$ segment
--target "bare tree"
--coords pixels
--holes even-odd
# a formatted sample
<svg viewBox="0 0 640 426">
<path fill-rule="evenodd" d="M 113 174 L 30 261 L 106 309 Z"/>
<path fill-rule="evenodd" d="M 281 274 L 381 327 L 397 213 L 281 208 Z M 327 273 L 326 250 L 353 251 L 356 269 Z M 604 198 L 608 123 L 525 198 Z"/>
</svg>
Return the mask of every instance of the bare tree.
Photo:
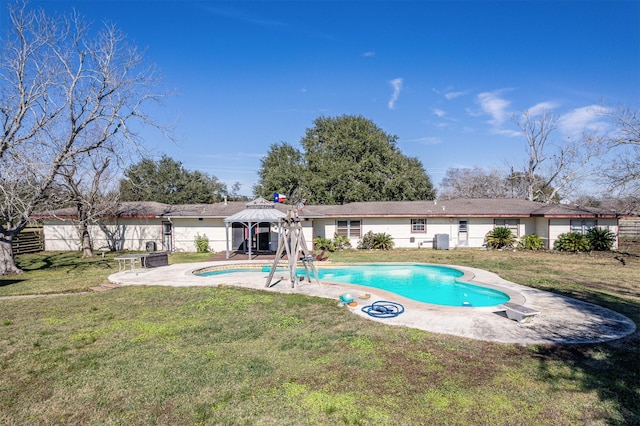
<svg viewBox="0 0 640 426">
<path fill-rule="evenodd" d="M 479 167 L 473 168 L 452 168 L 448 169 L 440 185 L 439 196 L 440 199 L 466 198 L 509 198 L 510 194 L 504 178 L 498 170 L 494 169 L 487 171 Z"/>
<path fill-rule="evenodd" d="M 31 10 L 24 4 L 9 6 L 7 35 L 2 40 L 0 62 L 0 190 L 0 274 L 22 272 L 16 267 L 10 242 L 26 225 L 35 209 L 44 207 L 61 175 L 91 157 L 87 154 L 101 150 L 118 152 L 138 143 L 133 123 L 152 123 L 143 109 L 148 103 L 161 100 L 165 93 L 156 92 L 157 82 L 154 69 L 145 66 L 142 54 L 113 26 L 104 24 L 96 33 L 76 14 L 66 17 L 49 17 L 41 10 Z"/>
<path fill-rule="evenodd" d="M 542 164 L 549 159 L 548 147 L 550 134 L 557 128 L 558 117 L 545 111 L 539 116 L 531 114 L 529 111 L 524 111 L 521 115 L 514 117 L 514 122 L 522 131 L 526 139 L 528 158 L 525 164 L 525 168 L 521 173 L 522 182 L 524 186 L 527 200 L 533 201 L 536 197 L 536 188 L 540 184 L 537 182 Z"/>
<path fill-rule="evenodd" d="M 625 107 L 611 108 L 607 110 L 615 129 L 603 142 L 606 148 L 614 154 L 614 159 L 601 169 L 601 174 L 607 182 L 609 193 L 614 193 L 631 203 L 630 208 L 636 211 L 640 208 L 640 111 Z"/>
<path fill-rule="evenodd" d="M 60 170 L 62 205 L 68 203 L 74 206 L 77 213 L 75 221 L 80 239 L 83 257 L 89 258 L 94 256 L 93 245 L 89 230 L 91 224 L 97 223 L 101 217 L 111 215 L 117 210 L 119 199 L 115 169 L 111 166 L 112 160 L 118 155 L 108 150 L 97 150 L 87 153 L 86 158 L 72 158 L 69 164 L 64 164 Z"/>
<path fill-rule="evenodd" d="M 589 169 L 593 161 L 601 152 L 596 135 L 585 132 L 582 138 L 574 141 L 568 140 L 562 144 L 551 143 L 550 137 L 557 128 L 558 122 L 558 117 L 546 111 L 536 114 L 525 110 L 521 115 L 515 116 L 514 121 L 524 134 L 526 142 L 528 158 L 522 171 L 513 170 L 512 176 L 518 176 L 524 191 L 524 197 L 531 201 L 554 202 L 561 198 L 565 194 L 573 191 L 578 184 L 591 174 Z"/>
</svg>

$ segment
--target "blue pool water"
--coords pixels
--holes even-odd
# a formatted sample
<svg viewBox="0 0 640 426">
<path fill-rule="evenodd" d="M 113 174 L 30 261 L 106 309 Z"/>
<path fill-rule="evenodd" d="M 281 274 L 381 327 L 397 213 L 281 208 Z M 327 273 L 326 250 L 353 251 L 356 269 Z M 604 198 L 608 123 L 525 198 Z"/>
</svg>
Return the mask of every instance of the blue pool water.
<svg viewBox="0 0 640 426">
<path fill-rule="evenodd" d="M 509 301 L 509 297 L 505 293 L 479 286 L 461 282 L 456 280 L 464 275 L 462 271 L 453 268 L 433 265 L 405 264 L 368 264 L 333 267 L 318 267 L 319 280 L 367 286 L 376 288 L 397 294 L 410 299 L 427 303 L 448 306 L 463 306 L 482 307 L 495 306 Z M 205 272 L 200 275 L 208 276 L 237 272 L 257 271 L 253 269 L 228 269 L 226 270 Z M 304 271 L 300 271 L 297 275 L 304 275 Z"/>
</svg>

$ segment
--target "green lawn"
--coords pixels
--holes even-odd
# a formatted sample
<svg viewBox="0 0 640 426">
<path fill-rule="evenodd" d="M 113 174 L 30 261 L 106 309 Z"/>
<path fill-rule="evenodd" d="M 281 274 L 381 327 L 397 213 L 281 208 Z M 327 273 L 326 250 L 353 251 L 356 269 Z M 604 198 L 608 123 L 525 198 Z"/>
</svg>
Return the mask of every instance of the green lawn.
<svg viewBox="0 0 640 426">
<path fill-rule="evenodd" d="M 489 343 L 378 324 L 351 314 L 331 300 L 230 288 L 167 288 L 151 287 L 123 287 L 108 292 L 0 300 L 0 424 L 160 424 L 164 425 L 225 424 L 356 424 L 627 425 L 640 424 L 640 333 L 609 344 L 566 346 L 523 346 Z M 640 258 L 616 253 L 598 255 L 466 250 L 397 250 L 390 252 L 357 252 L 331 253 L 331 261 L 409 261 L 482 267 L 515 282 L 570 295 L 615 309 L 640 323 Z M 0 278 L 0 295 L 79 292 L 103 282 L 114 269 L 113 256 L 82 261 L 77 254 L 52 253 L 19 257 L 24 275 Z M 171 262 L 206 260 L 203 256 L 171 255 Z"/>
</svg>

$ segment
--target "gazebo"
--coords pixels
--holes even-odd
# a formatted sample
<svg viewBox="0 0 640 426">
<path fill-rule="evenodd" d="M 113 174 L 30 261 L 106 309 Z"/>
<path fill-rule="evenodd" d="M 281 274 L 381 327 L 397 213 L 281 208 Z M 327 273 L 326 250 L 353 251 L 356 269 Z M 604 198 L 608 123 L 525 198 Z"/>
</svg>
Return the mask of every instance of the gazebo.
<svg viewBox="0 0 640 426">
<path fill-rule="evenodd" d="M 252 259 L 252 246 L 251 241 L 254 228 L 261 223 L 280 223 L 282 219 L 286 217 L 286 214 L 280 211 L 275 208 L 275 203 L 267 201 L 263 198 L 258 198 L 246 204 L 245 209 L 224 219 L 226 231 L 226 259 L 229 259 L 230 253 L 229 228 L 234 223 L 241 223 L 245 229 L 247 237 L 248 258 Z"/>
</svg>

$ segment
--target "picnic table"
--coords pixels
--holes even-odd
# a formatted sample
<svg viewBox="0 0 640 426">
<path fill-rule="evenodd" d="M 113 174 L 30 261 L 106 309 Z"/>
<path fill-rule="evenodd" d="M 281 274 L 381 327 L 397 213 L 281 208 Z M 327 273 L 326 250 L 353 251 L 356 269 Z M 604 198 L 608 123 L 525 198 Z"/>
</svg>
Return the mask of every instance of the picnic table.
<svg viewBox="0 0 640 426">
<path fill-rule="evenodd" d="M 137 265 L 141 268 L 149 268 L 168 265 L 168 256 L 166 252 L 153 252 L 155 253 L 126 254 L 113 258 L 118 261 L 119 271 L 129 269 L 133 271 Z"/>
<path fill-rule="evenodd" d="M 134 270 L 137 264 L 141 269 L 144 265 L 144 261 L 147 255 L 145 254 L 126 254 L 113 258 L 118 261 L 119 271 L 130 268 L 130 270 Z"/>
</svg>

